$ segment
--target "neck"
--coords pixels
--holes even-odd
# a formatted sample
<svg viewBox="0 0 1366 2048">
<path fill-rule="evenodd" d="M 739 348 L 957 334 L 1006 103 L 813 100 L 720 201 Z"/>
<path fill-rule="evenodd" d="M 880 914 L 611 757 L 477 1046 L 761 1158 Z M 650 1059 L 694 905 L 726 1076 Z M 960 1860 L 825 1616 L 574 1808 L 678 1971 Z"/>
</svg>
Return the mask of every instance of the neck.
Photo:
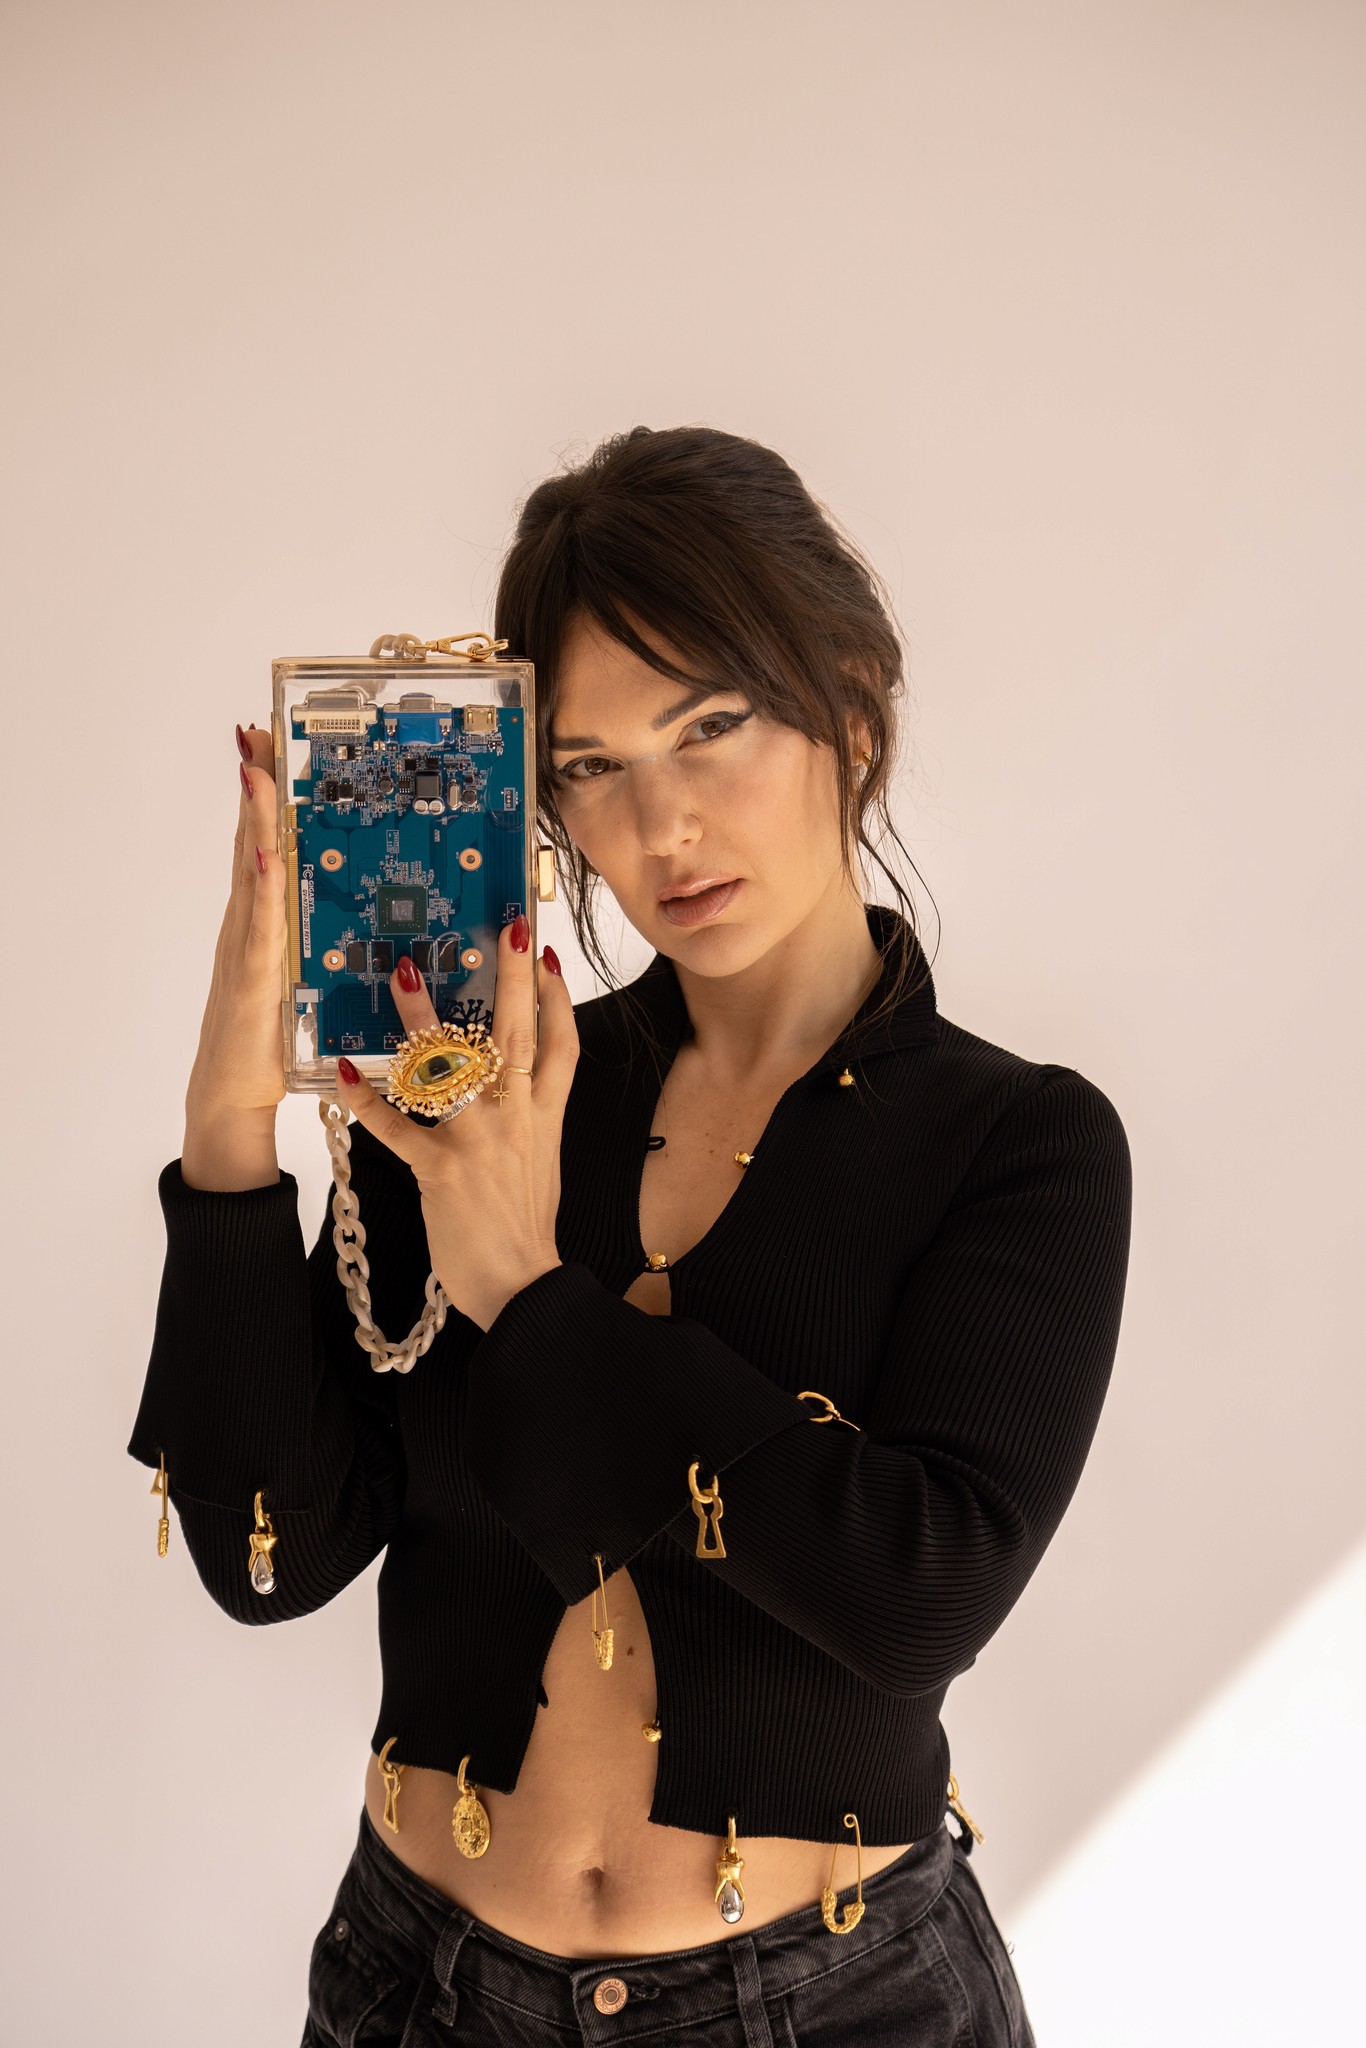
<svg viewBox="0 0 1366 2048">
<path fill-rule="evenodd" d="M 728 976 L 704 976 L 673 962 L 692 1026 L 694 1051 L 735 1082 L 812 1062 L 839 1035 L 876 983 L 883 963 L 870 933 L 865 907 L 840 874 L 804 919 L 749 967 Z"/>
</svg>

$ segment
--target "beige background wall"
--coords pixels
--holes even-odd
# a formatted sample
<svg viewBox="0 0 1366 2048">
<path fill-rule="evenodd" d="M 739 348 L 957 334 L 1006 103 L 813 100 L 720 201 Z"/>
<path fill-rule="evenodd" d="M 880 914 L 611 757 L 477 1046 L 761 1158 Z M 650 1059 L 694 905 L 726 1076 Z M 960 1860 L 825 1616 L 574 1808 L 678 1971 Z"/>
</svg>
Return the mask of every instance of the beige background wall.
<svg viewBox="0 0 1366 2048">
<path fill-rule="evenodd" d="M 7 874 L 5 1942 L 7 2039 L 67 2044 L 295 2042 L 303 2024 L 305 1958 L 350 1853 L 376 1696 L 373 1568 L 328 1609 L 288 1628 L 235 1628 L 199 1588 L 175 1522 L 157 1557 L 147 1473 L 123 1454 L 150 1341 L 163 1246 L 158 1169 L 177 1152 L 238 805 L 233 722 L 268 717 L 270 657 L 490 625 L 492 590 L 519 496 L 603 433 L 699 420 L 778 446 L 850 527 L 893 585 L 916 705 L 899 816 L 945 1013 L 979 1034 L 1094 1077 L 1121 1109 L 1133 1148 L 1137 1200 L 1128 1303 L 1111 1398 L 1077 1499 L 1044 1565 L 948 1707 L 968 1808 L 986 1827 L 977 1867 L 1008 1933 L 1027 1995 L 1069 1975 L 1081 1921 L 1033 1912 L 1082 1841 L 1161 1763 L 1234 1674 L 1248 1669 L 1366 1534 L 1360 1287 L 1362 644 L 1363 62 L 1366 12 L 1340 4 L 11 4 L 3 60 Z M 1162 1852 L 1198 1857 L 1210 1890 L 1237 1899 L 1258 1968 L 1209 1959 L 1246 2043 L 1315 1982 L 1331 2034 L 1342 1957 L 1319 1944 L 1310 1966 L 1285 1931 L 1313 1855 L 1321 1895 L 1357 1883 L 1346 1733 L 1305 1755 L 1296 1735 L 1306 1700 L 1362 1684 L 1336 1625 L 1316 1636 L 1320 1664 L 1284 1727 L 1279 1695 L 1250 1694 L 1267 1741 L 1238 1801 L 1262 1866 L 1179 1807 Z M 1165 1891 L 1161 1855 L 1105 1919 L 1118 1956 L 1161 1984 Z M 310 1102 L 281 1114 L 310 1239 L 324 1212 L 327 1152 Z M 1121 2038 L 1094 2010 L 1048 2031 L 1048 2048 Z M 543 914 L 578 997 L 594 992 L 557 911 Z M 1173 1996 L 1165 2038 L 1205 2038 Z"/>
</svg>

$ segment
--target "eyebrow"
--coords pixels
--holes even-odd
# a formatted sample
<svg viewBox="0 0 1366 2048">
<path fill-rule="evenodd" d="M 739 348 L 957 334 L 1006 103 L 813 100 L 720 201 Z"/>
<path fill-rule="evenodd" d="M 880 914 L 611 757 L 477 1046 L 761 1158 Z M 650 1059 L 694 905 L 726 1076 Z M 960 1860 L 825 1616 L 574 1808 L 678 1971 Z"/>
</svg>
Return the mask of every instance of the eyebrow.
<svg viewBox="0 0 1366 2048">
<path fill-rule="evenodd" d="M 696 686 L 689 694 L 651 719 L 651 730 L 659 731 L 674 722 L 699 701 L 704 701 L 716 695 L 727 693 L 727 685 L 709 684 Z M 551 747 L 558 751 L 603 746 L 604 742 L 596 735 L 556 736 L 552 733 L 550 737 Z"/>
</svg>

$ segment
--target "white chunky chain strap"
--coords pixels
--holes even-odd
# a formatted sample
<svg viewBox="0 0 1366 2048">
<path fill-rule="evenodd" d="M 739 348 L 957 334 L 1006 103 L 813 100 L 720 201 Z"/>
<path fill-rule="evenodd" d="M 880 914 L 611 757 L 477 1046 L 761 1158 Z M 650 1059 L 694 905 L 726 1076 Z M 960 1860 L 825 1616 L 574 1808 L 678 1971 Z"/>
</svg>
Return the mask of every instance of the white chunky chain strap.
<svg viewBox="0 0 1366 2048">
<path fill-rule="evenodd" d="M 337 1271 L 358 1326 L 357 1341 L 369 1354 L 372 1370 L 409 1372 L 418 1357 L 425 1354 L 443 1326 L 450 1303 L 434 1273 L 429 1273 L 426 1284 L 426 1304 L 419 1320 L 398 1346 L 391 1346 L 372 1318 L 369 1284 L 369 1264 L 364 1249 L 366 1235 L 350 1176 L 350 1142 L 347 1112 L 337 1101 L 325 1098 L 319 1100 L 319 1112 L 326 1129 L 336 1188 L 332 1205 L 334 1218 L 333 1239 L 337 1252 Z"/>
</svg>

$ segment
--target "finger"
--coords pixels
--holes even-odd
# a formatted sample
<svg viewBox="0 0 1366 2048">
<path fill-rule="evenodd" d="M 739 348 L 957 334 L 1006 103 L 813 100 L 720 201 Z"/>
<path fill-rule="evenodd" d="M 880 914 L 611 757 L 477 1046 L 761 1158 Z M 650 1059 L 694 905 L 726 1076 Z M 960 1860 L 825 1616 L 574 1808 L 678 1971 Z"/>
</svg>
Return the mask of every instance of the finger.
<svg viewBox="0 0 1366 2048">
<path fill-rule="evenodd" d="M 436 1025 L 439 1021 L 430 993 L 428 982 L 408 955 L 396 967 L 390 978 L 390 991 L 405 1031 L 410 1032 Z M 418 985 L 412 990 L 406 989 L 400 971 L 410 973 Z"/>
<path fill-rule="evenodd" d="M 276 894 L 282 890 L 282 867 L 276 851 L 275 781 L 269 770 L 255 762 L 249 770 L 239 759 L 239 820 L 235 848 L 233 919 L 233 941 L 245 957 L 250 939 L 252 943 L 252 966 L 261 967 L 262 926 L 257 908 L 259 885 L 263 879 L 269 879 Z M 257 863 L 258 844 L 269 873 L 262 878 Z"/>
<path fill-rule="evenodd" d="M 536 1020 L 536 987 L 534 961 L 528 943 L 524 951 L 513 945 L 514 934 L 529 936 L 529 923 L 523 913 L 499 932 L 492 1035 L 506 1065 L 531 1069 L 534 1063 Z M 518 1100 L 529 1093 L 528 1076 L 514 1074 L 509 1077 L 509 1091 Z"/>
<path fill-rule="evenodd" d="M 543 957 L 537 962 L 536 981 L 539 1003 L 535 1093 L 537 1101 L 546 1097 L 562 1105 L 567 1099 L 580 1052 L 580 1043 L 572 998 L 561 974 L 552 970 Z"/>
<path fill-rule="evenodd" d="M 354 1069 L 357 1079 L 348 1081 L 339 1060 L 337 1069 L 336 1088 L 338 1101 L 381 1142 L 414 1169 L 418 1164 L 422 1134 L 401 1111 L 389 1103 L 358 1069 Z"/>
</svg>

